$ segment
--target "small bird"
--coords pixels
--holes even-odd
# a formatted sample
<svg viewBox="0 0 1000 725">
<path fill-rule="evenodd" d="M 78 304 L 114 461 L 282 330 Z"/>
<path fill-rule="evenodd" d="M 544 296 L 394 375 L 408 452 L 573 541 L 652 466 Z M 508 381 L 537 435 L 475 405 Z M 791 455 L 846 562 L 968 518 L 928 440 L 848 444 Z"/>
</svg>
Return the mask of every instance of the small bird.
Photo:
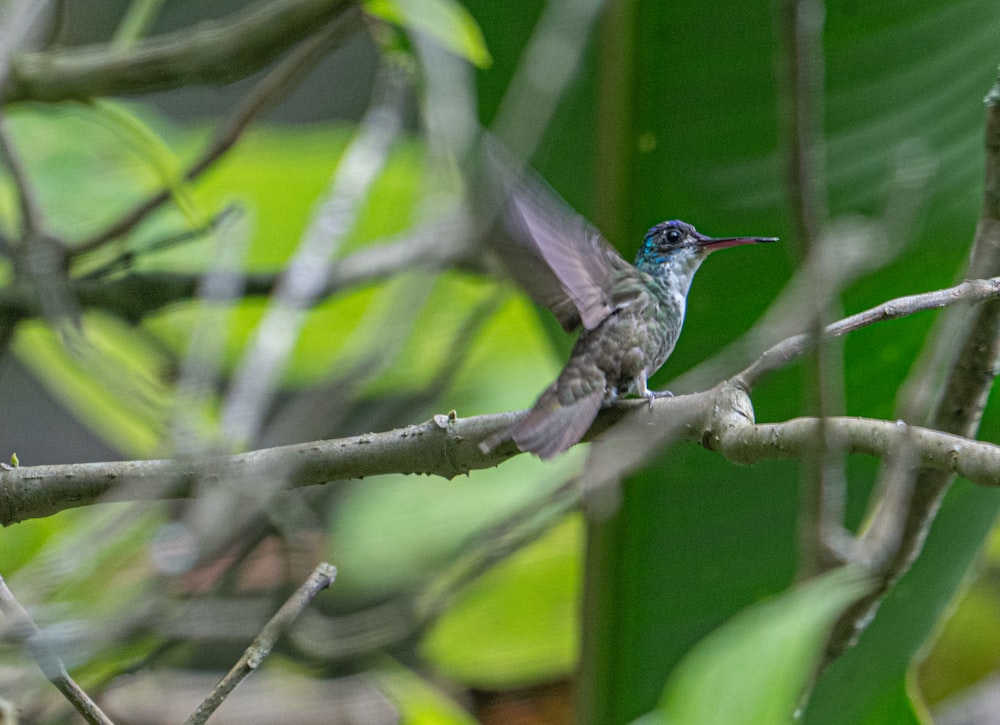
<svg viewBox="0 0 1000 725">
<path fill-rule="evenodd" d="M 733 246 L 778 241 L 771 237 L 707 237 L 683 221 L 675 220 L 655 224 L 646 234 L 632 266 L 587 221 L 574 213 L 541 182 L 522 179 L 512 187 L 500 217 L 501 234 L 493 246 L 516 281 L 537 301 L 551 310 L 567 332 L 583 326 L 565 368 L 524 417 L 479 444 L 485 454 L 510 439 L 522 450 L 548 460 L 576 444 L 590 427 L 602 406 L 630 393 L 648 399 L 651 407 L 654 399 L 671 393 L 648 390 L 647 382 L 672 353 L 684 321 L 686 299 L 694 274 L 710 252 Z"/>
</svg>

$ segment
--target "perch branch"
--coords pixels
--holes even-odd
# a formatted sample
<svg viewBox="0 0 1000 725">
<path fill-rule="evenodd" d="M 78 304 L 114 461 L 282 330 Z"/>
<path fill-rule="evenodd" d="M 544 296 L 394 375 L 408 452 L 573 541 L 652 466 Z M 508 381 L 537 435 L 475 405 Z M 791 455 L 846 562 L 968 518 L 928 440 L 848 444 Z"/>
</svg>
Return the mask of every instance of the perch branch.
<svg viewBox="0 0 1000 725">
<path fill-rule="evenodd" d="M 5 525 L 99 502 L 153 500 L 192 497 L 198 487 L 265 477 L 285 481 L 288 489 L 386 474 L 426 474 L 448 478 L 496 465 L 518 452 L 509 444 L 486 456 L 479 451 L 478 442 L 511 423 L 521 412 L 464 418 L 440 415 L 421 424 L 384 432 L 258 450 L 241 454 L 188 461 L 157 460 L 23 467 L 0 471 L 0 524 Z M 721 386 L 710 391 L 658 400 L 650 414 L 644 401 L 623 401 L 603 410 L 585 439 L 591 441 L 631 412 L 634 421 L 641 415 L 651 431 L 670 428 L 682 439 L 703 444 L 741 465 L 776 458 L 801 458 L 814 442 L 816 419 L 798 419 L 782 423 L 755 426 L 747 413 L 727 415 L 732 409 L 749 410 L 749 398 L 736 388 Z M 979 485 L 1000 486 L 1000 447 L 928 429 L 913 427 L 916 455 L 923 466 L 965 476 Z M 861 418 L 833 418 L 828 420 L 834 435 L 843 439 L 845 451 L 887 458 L 895 452 L 895 423 Z"/>
<path fill-rule="evenodd" d="M 516 414 L 502 414 L 461 420 L 440 416 L 422 424 L 384 433 L 256 451 L 233 456 L 189 462 L 152 461 L 24 467 L 0 473 L 0 524 L 5 525 L 104 500 L 148 500 L 192 495 L 193 486 L 200 481 L 280 474 L 292 486 L 314 485 L 337 480 L 392 473 L 422 473 L 451 477 L 501 462 L 505 455 L 484 457 L 479 452 L 477 442 L 511 422 Z M 840 335 L 878 322 L 949 304 L 986 300 L 1000 296 L 1000 278 L 973 280 L 952 288 L 894 300 L 830 325 L 827 333 Z M 808 336 L 795 336 L 772 348 L 756 363 L 728 383 L 745 392 L 764 374 L 794 359 L 811 344 Z M 922 457 L 925 465 L 968 476 L 979 484 L 998 485 L 980 468 L 939 453 Z M 589 440 L 621 418 L 632 406 L 631 402 L 604 410 L 588 436 Z M 669 410 L 675 425 L 682 407 L 708 393 L 657 401 L 656 410 Z M 197 277 L 166 279 L 189 299 L 194 294 Z M 133 274 L 117 283 L 139 285 L 133 292 L 147 299 L 157 296 Z M 701 441 L 701 433 L 695 422 L 702 413 L 686 413 L 691 422 L 684 437 Z M 940 451 L 947 451 L 959 445 L 955 439 L 942 439 Z M 269 290 L 274 278 L 257 279 L 260 293 Z M 954 450 L 977 450 L 962 447 L 989 445 L 968 441 Z M 163 303 L 180 298 L 175 295 L 163 294 Z M 128 299 L 128 289 L 123 288 L 116 299 Z M 777 455 L 763 446 L 761 457 Z M 732 452 L 734 458 L 746 457 L 745 453 Z"/>
</svg>

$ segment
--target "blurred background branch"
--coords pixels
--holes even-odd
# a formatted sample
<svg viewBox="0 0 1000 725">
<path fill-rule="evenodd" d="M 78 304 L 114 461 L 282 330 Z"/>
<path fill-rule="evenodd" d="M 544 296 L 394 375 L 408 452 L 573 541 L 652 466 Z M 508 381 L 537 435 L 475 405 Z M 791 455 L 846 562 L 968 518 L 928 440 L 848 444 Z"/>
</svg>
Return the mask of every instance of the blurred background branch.
<svg viewBox="0 0 1000 725">
<path fill-rule="evenodd" d="M 20 54 L 11 62 L 1 98 L 5 104 L 28 101 L 54 102 L 68 100 L 85 100 L 100 96 L 148 93 L 196 83 L 223 84 L 244 77 L 266 65 L 291 46 L 324 28 L 327 22 L 339 18 L 349 18 L 357 6 L 346 0 L 281 0 L 277 2 L 258 2 L 231 16 L 204 22 L 175 33 L 155 36 L 123 49 L 110 45 L 46 51 Z"/>
</svg>

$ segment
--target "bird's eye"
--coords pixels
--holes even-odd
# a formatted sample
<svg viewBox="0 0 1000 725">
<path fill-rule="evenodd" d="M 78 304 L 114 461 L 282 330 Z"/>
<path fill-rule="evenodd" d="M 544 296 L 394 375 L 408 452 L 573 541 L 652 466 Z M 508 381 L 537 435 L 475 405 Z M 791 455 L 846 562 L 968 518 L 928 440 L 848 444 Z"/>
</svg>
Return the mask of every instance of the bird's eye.
<svg viewBox="0 0 1000 725">
<path fill-rule="evenodd" d="M 676 229 L 671 229 L 667 231 L 666 236 L 667 241 L 671 243 L 677 243 L 681 241 L 682 235 L 680 231 Z"/>
</svg>

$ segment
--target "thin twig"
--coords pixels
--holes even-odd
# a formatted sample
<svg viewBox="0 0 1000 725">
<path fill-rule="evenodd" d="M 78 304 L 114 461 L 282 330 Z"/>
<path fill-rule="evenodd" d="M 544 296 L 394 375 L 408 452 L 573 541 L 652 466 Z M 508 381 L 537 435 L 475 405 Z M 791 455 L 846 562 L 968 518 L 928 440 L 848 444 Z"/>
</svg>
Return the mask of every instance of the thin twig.
<svg viewBox="0 0 1000 725">
<path fill-rule="evenodd" d="M 52 651 L 41 630 L 11 592 L 4 579 L 0 575 L 0 609 L 20 632 L 21 639 L 26 643 L 29 652 L 47 679 L 61 692 L 84 719 L 93 725 L 113 725 L 112 721 L 104 714 L 96 703 L 79 686 L 69 674 L 62 660 Z"/>
<path fill-rule="evenodd" d="M 16 189 L 21 219 L 21 232 L 14 254 L 15 277 L 21 284 L 21 288 L 53 325 L 61 328 L 63 333 L 72 334 L 72 327 L 64 323 L 78 319 L 79 307 L 69 291 L 66 245 L 62 240 L 47 232 L 40 204 L 30 183 L 27 172 L 10 135 L 5 116 L 0 113 L 0 156 L 8 168 Z M 20 316 L 11 314 L 7 319 L 14 321 Z"/>
<path fill-rule="evenodd" d="M 338 260 L 318 298 L 322 299 L 349 288 L 384 279 L 398 273 L 420 269 L 431 271 L 457 266 L 470 271 L 483 272 L 482 259 L 474 255 L 471 241 L 472 225 L 460 215 L 430 222 L 386 242 L 370 244 L 355 252 Z M 82 309 L 101 309 L 131 321 L 138 321 L 172 303 L 193 299 L 197 294 L 201 273 L 133 271 L 120 276 L 95 278 L 90 274 L 65 282 L 72 296 Z M 0 287 L 0 316 L 11 315 L 24 319 L 44 314 L 35 296 L 22 284 Z M 280 273 L 250 273 L 245 275 L 244 296 L 269 296 L 281 277 Z M 161 245 L 183 240 L 186 235 L 177 235 L 155 242 Z M 131 255 L 122 255 L 116 262 L 127 264 Z M 114 267 L 101 267 L 100 273 L 114 271 Z"/>
<path fill-rule="evenodd" d="M 359 24 L 360 10 L 353 9 L 328 24 L 316 35 L 295 49 L 259 82 L 219 128 L 210 143 L 184 173 L 184 178 L 189 181 L 196 179 L 231 149 L 254 119 L 275 106 L 297 87 L 302 78 Z M 125 235 L 150 214 L 171 198 L 169 190 L 161 190 L 135 207 L 103 230 L 73 246 L 70 254 L 79 255 L 94 250 L 109 241 Z"/>
<path fill-rule="evenodd" d="M 603 3 L 593 0 L 557 0 L 545 4 L 540 18 L 525 49 L 521 54 L 518 65 L 497 113 L 492 130 L 505 146 L 523 158 L 530 158 L 534 153 L 565 89 L 576 73 L 587 45 L 586 39 Z M 560 51 L 553 53 L 554 46 Z"/>
<path fill-rule="evenodd" d="M 124 52 L 133 47 L 139 39 L 145 35 L 155 21 L 161 9 L 163 0 L 140 0 L 131 2 L 122 19 L 116 28 L 109 47 L 119 52 Z"/>
<path fill-rule="evenodd" d="M 899 319 L 923 311 L 940 308 L 959 303 L 980 302 L 1000 296 L 1000 276 L 989 279 L 969 280 L 950 288 L 907 296 L 894 299 L 830 324 L 824 330 L 825 337 L 840 337 L 882 321 Z M 781 341 L 766 351 L 753 363 L 741 372 L 731 378 L 730 382 L 749 391 L 766 375 L 783 367 L 809 350 L 816 344 L 814 338 L 806 334 L 800 334 Z"/>
<path fill-rule="evenodd" d="M 336 568 L 324 561 L 316 567 L 301 587 L 294 593 L 268 622 L 232 669 L 228 672 L 208 696 L 185 721 L 185 725 L 200 725 L 208 719 L 242 680 L 262 665 L 264 659 L 268 656 L 280 637 L 286 633 L 302 611 L 306 608 L 319 592 L 331 586 L 336 576 Z"/>
<path fill-rule="evenodd" d="M 160 251 L 203 238 L 216 231 L 224 222 L 241 213 L 241 209 L 236 206 L 227 206 L 198 228 L 185 229 L 154 239 L 135 248 L 128 249 L 94 269 L 89 270 L 79 279 L 96 280 L 106 280 L 113 274 L 128 270 L 140 256 Z M 69 250 L 69 257 L 78 250 Z"/>
<path fill-rule="evenodd" d="M 218 387 L 231 318 L 237 303 L 245 293 L 245 275 L 246 257 L 250 235 L 237 212 L 216 218 L 220 221 L 212 243 L 212 257 L 198 287 L 199 306 L 176 383 L 174 408 L 171 417 L 173 452 L 175 456 L 188 457 L 199 455 L 210 449 L 215 442 L 203 426 L 210 417 L 208 410 L 215 399 L 213 392 Z"/>
</svg>

